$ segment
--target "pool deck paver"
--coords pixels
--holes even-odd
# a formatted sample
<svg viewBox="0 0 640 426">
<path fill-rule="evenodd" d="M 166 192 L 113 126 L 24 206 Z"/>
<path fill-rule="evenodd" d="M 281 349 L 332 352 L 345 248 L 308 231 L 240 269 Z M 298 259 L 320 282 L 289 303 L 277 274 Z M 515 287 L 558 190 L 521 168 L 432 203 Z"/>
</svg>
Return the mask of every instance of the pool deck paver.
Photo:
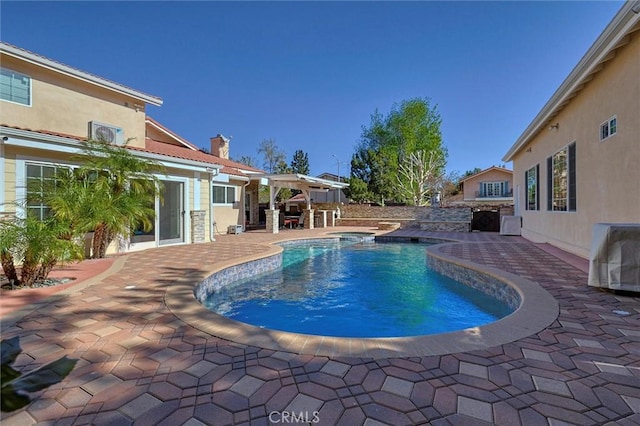
<svg viewBox="0 0 640 426">
<path fill-rule="evenodd" d="M 57 424 L 155 424 L 167 425 L 282 424 L 284 415 L 320 425 L 483 424 L 516 425 L 640 425 L 640 298 L 636 295 L 619 295 L 589 287 L 584 260 L 544 245 L 537 245 L 520 238 L 487 233 L 427 233 L 415 230 L 398 230 L 386 235 L 450 238 L 463 242 L 446 246 L 447 255 L 512 273 L 538 283 L 555 297 L 561 307 L 558 319 L 542 331 L 516 341 L 481 350 L 434 356 L 371 358 L 312 356 L 246 345 L 207 334 L 174 316 L 163 301 L 168 288 L 178 281 L 202 279 L 214 267 L 256 257 L 270 250 L 268 243 L 281 239 L 319 236 L 328 230 L 288 230 L 276 235 L 258 231 L 218 237 L 215 243 L 166 247 L 118 256 L 107 274 L 72 285 L 46 299 L 2 315 L 2 339 L 20 335 L 23 352 L 14 363 L 21 370 L 30 370 L 64 355 L 79 359 L 75 369 L 61 382 L 35 394 L 33 403 L 14 413 L 1 413 L 3 425 Z M 366 230 L 340 227 L 330 231 Z"/>
</svg>

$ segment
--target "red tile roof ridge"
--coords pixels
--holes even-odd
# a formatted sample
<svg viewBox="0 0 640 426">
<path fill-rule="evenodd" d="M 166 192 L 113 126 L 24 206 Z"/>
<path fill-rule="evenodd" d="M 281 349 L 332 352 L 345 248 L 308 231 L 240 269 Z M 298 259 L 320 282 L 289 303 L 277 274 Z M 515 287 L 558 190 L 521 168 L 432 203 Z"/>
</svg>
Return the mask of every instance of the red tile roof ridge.
<svg viewBox="0 0 640 426">
<path fill-rule="evenodd" d="M 148 115 L 146 115 L 145 120 L 150 122 L 157 126 L 172 136 L 185 145 L 189 148 L 195 151 L 200 151 L 200 148 L 195 145 L 179 135 Z"/>
<path fill-rule="evenodd" d="M 248 176 L 239 169 L 248 169 L 248 167 L 238 163 L 218 157 L 200 150 L 194 151 L 187 148 L 169 144 L 164 142 L 155 140 L 147 137 L 144 149 L 137 147 L 130 147 L 134 149 L 172 157 L 193 160 L 222 166 L 222 173 L 231 174 L 239 176 Z"/>
</svg>

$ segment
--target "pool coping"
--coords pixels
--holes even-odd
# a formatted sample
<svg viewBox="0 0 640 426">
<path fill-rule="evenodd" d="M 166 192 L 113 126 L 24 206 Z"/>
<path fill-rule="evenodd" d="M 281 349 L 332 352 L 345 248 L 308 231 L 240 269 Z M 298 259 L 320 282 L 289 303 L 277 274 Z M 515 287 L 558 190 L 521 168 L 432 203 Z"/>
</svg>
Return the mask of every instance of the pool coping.
<svg viewBox="0 0 640 426">
<path fill-rule="evenodd" d="M 484 325 L 457 331 L 431 335 L 384 338 L 351 338 L 309 335 L 261 328 L 227 318 L 207 309 L 195 298 L 194 289 L 198 284 L 187 278 L 176 281 L 165 293 L 165 303 L 171 312 L 187 324 L 208 334 L 239 343 L 279 351 L 318 356 L 380 358 L 441 355 L 485 349 L 515 341 L 539 332 L 555 321 L 559 314 L 559 305 L 555 298 L 538 284 L 510 273 L 457 258 L 442 252 L 440 248 L 452 244 L 464 244 L 464 242 L 449 242 L 427 247 L 427 255 L 432 258 L 479 273 L 513 287 L 521 299 L 520 307 L 509 315 L 497 321 Z M 265 253 L 218 265 L 207 273 L 207 277 L 231 267 L 277 255 L 284 249 L 276 244 L 296 239 L 288 239 L 265 245 Z"/>
</svg>

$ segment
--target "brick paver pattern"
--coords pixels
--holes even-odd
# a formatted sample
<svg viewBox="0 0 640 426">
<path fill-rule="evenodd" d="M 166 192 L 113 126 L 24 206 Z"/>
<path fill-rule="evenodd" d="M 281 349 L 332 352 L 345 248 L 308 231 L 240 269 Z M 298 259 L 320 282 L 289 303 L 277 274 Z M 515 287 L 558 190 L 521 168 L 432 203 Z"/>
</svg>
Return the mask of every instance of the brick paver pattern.
<svg viewBox="0 0 640 426">
<path fill-rule="evenodd" d="M 504 425 L 640 425 L 640 297 L 618 295 L 587 286 L 587 274 L 521 238 L 487 234 L 449 234 L 412 231 L 414 235 L 455 238 L 462 241 L 447 248 L 448 254 L 480 264 L 502 269 L 539 283 L 560 302 L 559 318 L 545 330 L 521 340 L 485 350 L 439 356 L 377 359 L 321 357 L 281 352 L 235 343 L 202 332 L 176 318 L 164 305 L 165 290 L 176 280 L 191 276 L 196 284 L 213 265 L 260 254 L 268 242 L 283 238 L 319 235 L 321 230 L 293 230 L 274 235 L 258 232 L 220 236 L 215 243 L 166 247 L 128 254 L 124 268 L 99 282 L 39 308 L 3 331 L 3 339 L 19 335 L 24 351 L 15 362 L 19 370 L 30 370 L 65 355 L 79 360 L 75 369 L 60 383 L 34 395 L 34 401 L 22 411 L 2 414 L 3 425 L 46 424 L 180 425 L 283 424 L 285 419 L 322 425 L 411 425 L 415 424 Z"/>
</svg>

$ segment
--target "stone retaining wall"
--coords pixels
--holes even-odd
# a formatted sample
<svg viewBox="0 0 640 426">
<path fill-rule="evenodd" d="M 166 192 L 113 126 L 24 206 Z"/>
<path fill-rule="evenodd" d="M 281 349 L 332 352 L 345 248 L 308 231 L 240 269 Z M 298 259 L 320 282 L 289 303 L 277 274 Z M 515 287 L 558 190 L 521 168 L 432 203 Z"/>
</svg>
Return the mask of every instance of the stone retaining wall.
<svg viewBox="0 0 640 426">
<path fill-rule="evenodd" d="M 468 207 L 457 208 L 406 206 L 376 206 L 351 204 L 340 208 L 341 214 L 337 222 L 337 226 L 364 226 L 377 227 L 378 222 L 393 222 L 400 223 L 400 228 L 415 228 L 419 227 L 424 230 L 431 231 L 458 232 L 469 232 L 472 216 L 472 210 Z"/>
<path fill-rule="evenodd" d="M 391 222 L 400 223 L 401 228 L 415 227 L 416 225 L 415 221 L 412 219 L 381 218 L 341 218 L 336 220 L 336 226 L 355 226 L 370 227 L 377 228 L 379 222 Z"/>
<path fill-rule="evenodd" d="M 437 257 L 432 248 L 427 248 L 427 264 L 429 268 L 434 270 L 439 273 L 482 292 L 504 303 L 515 311 L 522 304 L 522 299 L 515 288 L 495 277 L 481 271 L 468 268 Z"/>
</svg>

